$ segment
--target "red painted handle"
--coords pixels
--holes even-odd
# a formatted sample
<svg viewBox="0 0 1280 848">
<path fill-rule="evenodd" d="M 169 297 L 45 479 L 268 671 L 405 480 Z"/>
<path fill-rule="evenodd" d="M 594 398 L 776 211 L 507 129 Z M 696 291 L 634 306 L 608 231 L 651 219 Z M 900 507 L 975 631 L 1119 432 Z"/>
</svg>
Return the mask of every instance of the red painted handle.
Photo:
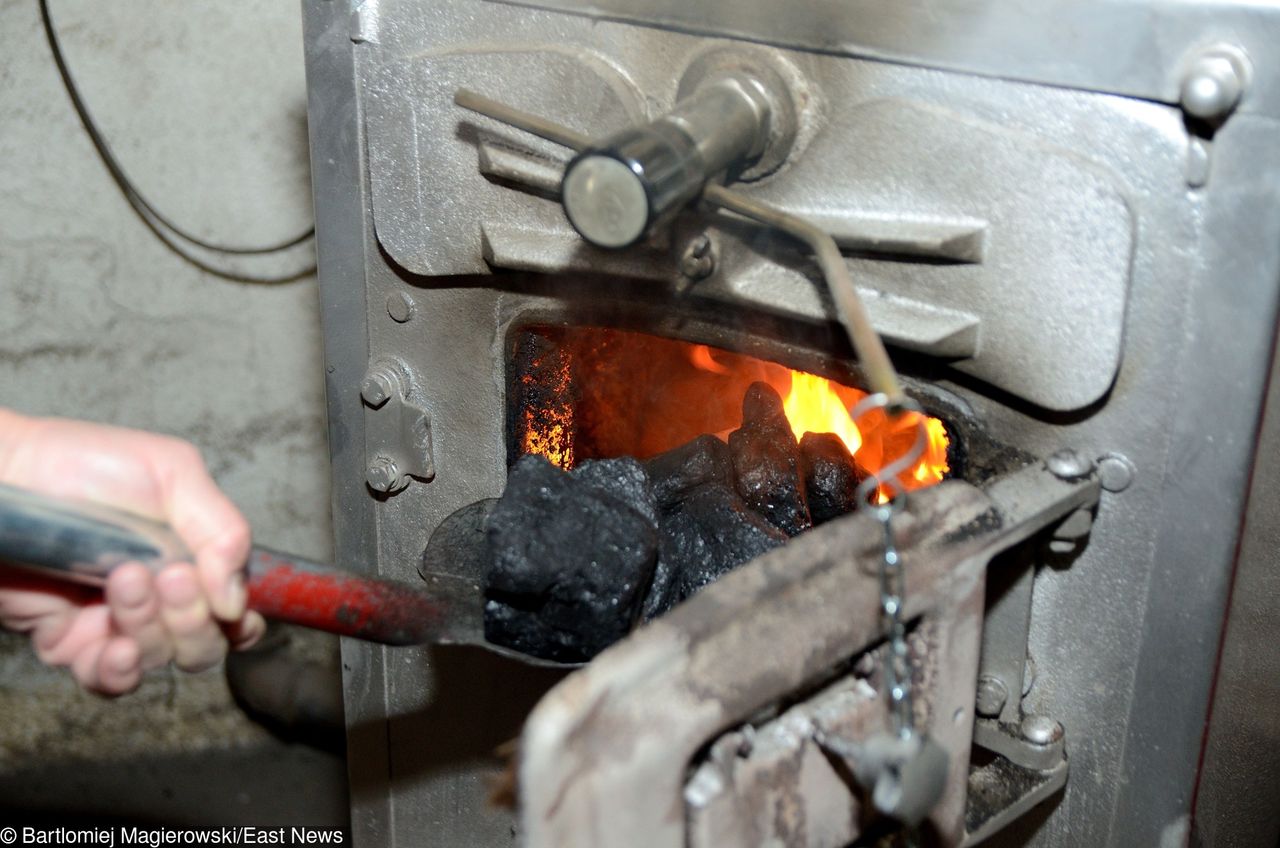
<svg viewBox="0 0 1280 848">
<path fill-rule="evenodd" d="M 464 582 L 433 587 L 431 591 L 389 581 L 362 577 L 327 566 L 260 548 L 253 549 L 248 567 L 249 607 L 272 619 L 388 645 L 405 645 L 447 641 L 469 641 L 465 636 L 481 627 L 481 589 Z"/>
<path fill-rule="evenodd" d="M 260 548 L 252 550 L 248 566 L 249 607 L 272 619 L 393 645 L 439 642 L 483 642 L 481 588 L 465 580 L 435 579 L 429 589 L 363 577 L 328 566 Z M 0 484 L 0 561 L 12 562 L 58 579 L 102 586 L 113 569 L 126 562 L 138 562 L 157 570 L 174 561 L 190 561 L 190 553 L 168 526 L 103 506 L 52 498 Z"/>
</svg>

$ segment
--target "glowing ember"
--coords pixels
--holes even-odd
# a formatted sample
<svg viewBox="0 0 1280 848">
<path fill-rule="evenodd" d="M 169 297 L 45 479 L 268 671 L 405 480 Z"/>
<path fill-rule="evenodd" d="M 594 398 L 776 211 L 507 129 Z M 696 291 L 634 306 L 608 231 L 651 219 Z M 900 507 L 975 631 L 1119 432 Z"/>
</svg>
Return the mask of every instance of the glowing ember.
<svg viewBox="0 0 1280 848">
<path fill-rule="evenodd" d="M 520 449 L 524 453 L 541 455 L 562 469 L 571 469 L 575 464 L 574 448 L 575 426 L 574 413 L 570 398 L 572 387 L 571 359 L 560 350 L 535 350 L 528 354 L 529 371 L 521 376 L 517 389 L 521 421 Z"/>
<path fill-rule="evenodd" d="M 545 429 L 526 428 L 522 446 L 523 452 L 544 456 L 555 465 L 566 470 L 574 466 L 571 422 L 562 421 L 547 425 L 544 421 L 542 425 Z"/>
</svg>

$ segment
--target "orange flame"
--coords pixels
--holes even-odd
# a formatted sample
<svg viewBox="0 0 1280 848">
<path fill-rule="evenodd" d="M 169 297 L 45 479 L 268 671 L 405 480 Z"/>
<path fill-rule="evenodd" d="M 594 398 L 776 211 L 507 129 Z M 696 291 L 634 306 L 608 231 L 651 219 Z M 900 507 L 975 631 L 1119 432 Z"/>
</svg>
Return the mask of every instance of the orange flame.
<svg viewBox="0 0 1280 848">
<path fill-rule="evenodd" d="M 719 374 L 730 374 L 729 369 L 715 360 L 709 345 L 694 345 L 690 353 L 690 361 L 693 365 L 701 370 L 708 371 Z"/>
<path fill-rule="evenodd" d="M 579 460 L 628 454 L 644 460 L 709 432 L 725 440 L 740 425 L 743 396 L 753 381 L 767 382 L 783 397 L 784 410 L 797 440 L 807 433 L 832 433 L 842 440 L 862 470 L 875 473 L 911 450 L 918 436 L 921 416 L 913 412 L 890 420 L 881 408 L 872 410 L 854 422 L 848 412 L 868 394 L 827 379 L 741 353 L 630 332 L 592 328 L 530 331 L 528 348 L 522 348 L 514 388 L 518 413 L 516 444 L 520 452 L 542 455 L 561 468 L 572 469 Z M 926 449 L 912 467 L 898 478 L 908 491 L 937 483 L 948 474 L 948 438 L 943 421 L 925 416 Z M 881 499 L 889 495 L 889 487 L 881 487 Z"/>
<path fill-rule="evenodd" d="M 941 481 L 949 470 L 947 459 L 947 451 L 949 440 L 943 423 L 938 419 L 930 417 L 925 420 L 927 442 L 924 456 L 913 472 L 914 480 L 926 486 Z"/>
<path fill-rule="evenodd" d="M 917 413 L 907 413 L 891 421 L 881 409 L 868 412 L 856 423 L 848 412 L 867 394 L 806 372 L 791 370 L 790 386 L 775 386 L 784 397 L 784 408 L 797 440 L 807 432 L 833 433 L 843 441 L 863 469 L 874 472 L 908 453 L 914 446 L 921 416 Z M 939 419 L 924 416 L 926 440 L 924 451 L 913 467 L 898 477 L 908 491 L 931 485 L 943 480 L 949 470 L 947 458 L 948 438 L 943 424 Z M 882 486 L 879 494 L 882 502 L 888 498 L 888 487 Z"/>
<path fill-rule="evenodd" d="M 789 390 L 783 392 L 785 413 L 798 440 L 806 433 L 833 433 L 841 439 L 855 458 L 863 445 L 863 437 L 855 423 L 848 415 L 848 409 L 830 381 L 805 372 L 791 371 L 791 382 Z"/>
<path fill-rule="evenodd" d="M 841 439 L 863 469 L 874 472 L 910 451 L 915 443 L 920 414 L 910 412 L 890 422 L 882 410 L 872 410 L 855 423 L 848 412 L 868 394 L 810 373 L 777 367 L 764 369 L 760 375 L 777 390 L 784 400 L 784 409 L 796 438 L 800 439 L 805 433 L 832 433 Z M 898 477 L 906 489 L 910 490 L 932 485 L 944 479 L 949 470 L 947 455 L 949 441 L 943 422 L 925 415 L 926 447 L 914 467 Z M 730 369 L 715 359 L 712 349 L 705 345 L 694 345 L 688 359 L 698 369 L 719 374 L 730 374 Z M 881 487 L 880 500 L 887 500 L 887 487 Z"/>
</svg>

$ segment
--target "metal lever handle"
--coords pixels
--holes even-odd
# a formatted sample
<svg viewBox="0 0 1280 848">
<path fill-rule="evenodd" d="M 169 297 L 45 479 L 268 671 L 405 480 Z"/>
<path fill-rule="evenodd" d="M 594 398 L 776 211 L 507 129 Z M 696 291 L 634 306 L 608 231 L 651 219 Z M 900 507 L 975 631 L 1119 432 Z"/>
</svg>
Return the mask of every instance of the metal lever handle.
<svg viewBox="0 0 1280 848">
<path fill-rule="evenodd" d="M 736 165 L 760 156 L 768 138 L 772 106 L 762 84 L 750 76 L 734 74 L 710 82 L 676 105 L 670 113 L 646 125 L 627 129 L 581 151 L 566 167 L 560 196 L 569 221 L 588 242 L 604 248 L 624 248 L 639 241 L 663 221 L 698 196 L 706 184 Z"/>
<path fill-rule="evenodd" d="M 807 221 L 720 185 L 708 184 L 702 188 L 702 200 L 726 210 L 787 233 L 802 242 L 813 251 L 835 304 L 838 316 L 867 374 L 868 387 L 886 398 L 885 407 L 892 416 L 907 410 L 908 403 L 893 365 L 865 310 L 838 246 L 829 234 Z M 581 151 L 589 148 L 592 142 L 587 136 L 543 118 L 461 88 L 455 94 L 455 103 L 464 108 L 568 148 Z"/>
<path fill-rule="evenodd" d="M 156 571 L 173 562 L 189 561 L 192 554 L 168 526 L 127 513 L 91 503 L 72 503 L 0 484 L 0 559 L 37 569 L 65 580 L 92 585 L 103 585 L 112 570 L 125 563 L 136 562 Z"/>
</svg>

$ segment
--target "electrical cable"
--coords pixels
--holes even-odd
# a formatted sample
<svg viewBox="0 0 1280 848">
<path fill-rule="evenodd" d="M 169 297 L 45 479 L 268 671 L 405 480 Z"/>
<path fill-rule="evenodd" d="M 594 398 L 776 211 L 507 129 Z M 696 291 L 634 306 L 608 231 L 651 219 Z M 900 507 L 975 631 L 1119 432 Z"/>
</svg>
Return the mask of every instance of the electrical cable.
<svg viewBox="0 0 1280 848">
<path fill-rule="evenodd" d="M 124 170 L 87 108 L 66 62 L 50 11 L 47 0 L 38 0 L 43 25 L 53 58 L 71 103 L 95 149 L 116 184 L 130 205 L 157 238 L 176 254 L 201 270 L 229 280 L 266 284 L 292 281 L 315 272 L 315 265 L 277 275 L 257 276 L 217 266 L 190 252 L 177 238 L 211 252 L 234 256 L 261 256 L 283 252 L 304 242 L 315 235 L 314 225 L 301 234 L 276 244 L 255 247 L 224 245 L 202 239 L 181 228 L 160 212 L 139 190 Z"/>
</svg>

